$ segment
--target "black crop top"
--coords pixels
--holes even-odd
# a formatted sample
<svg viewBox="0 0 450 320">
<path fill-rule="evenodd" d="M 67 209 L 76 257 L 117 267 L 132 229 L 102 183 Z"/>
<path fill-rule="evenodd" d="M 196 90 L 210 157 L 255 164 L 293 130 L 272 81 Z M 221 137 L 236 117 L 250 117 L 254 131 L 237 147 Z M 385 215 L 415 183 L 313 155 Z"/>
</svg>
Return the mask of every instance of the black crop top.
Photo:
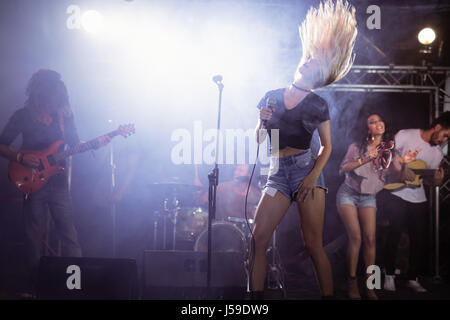
<svg viewBox="0 0 450 320">
<path fill-rule="evenodd" d="M 324 99 L 313 93 L 308 94 L 299 104 L 292 109 L 286 109 L 284 102 L 284 95 L 285 88 L 268 91 L 258 104 L 257 108 L 260 109 L 267 105 L 267 99 L 271 98 L 277 101 L 275 109 L 271 119 L 266 122 L 266 128 L 271 138 L 270 129 L 279 129 L 279 148 L 280 150 L 288 146 L 293 148 L 302 149 L 309 149 L 313 133 L 320 123 L 325 121 L 330 120 L 328 105 Z"/>
</svg>

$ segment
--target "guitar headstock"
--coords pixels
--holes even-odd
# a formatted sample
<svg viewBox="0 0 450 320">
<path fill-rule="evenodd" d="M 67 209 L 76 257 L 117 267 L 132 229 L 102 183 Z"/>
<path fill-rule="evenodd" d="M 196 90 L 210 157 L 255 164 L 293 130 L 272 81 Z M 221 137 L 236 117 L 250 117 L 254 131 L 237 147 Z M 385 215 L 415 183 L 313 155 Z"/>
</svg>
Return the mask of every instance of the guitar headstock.
<svg viewBox="0 0 450 320">
<path fill-rule="evenodd" d="M 119 134 L 126 138 L 127 137 L 135 133 L 135 128 L 134 124 L 128 124 L 124 125 L 120 125 L 118 129 L 117 130 Z"/>
</svg>

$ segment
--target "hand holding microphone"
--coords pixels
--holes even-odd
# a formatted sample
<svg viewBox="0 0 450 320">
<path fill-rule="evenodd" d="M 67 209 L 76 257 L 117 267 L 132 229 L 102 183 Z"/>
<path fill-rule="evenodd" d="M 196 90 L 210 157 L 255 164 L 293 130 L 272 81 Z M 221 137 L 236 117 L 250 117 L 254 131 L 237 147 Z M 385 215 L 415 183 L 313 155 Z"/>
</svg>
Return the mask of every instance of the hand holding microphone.
<svg viewBox="0 0 450 320">
<path fill-rule="evenodd" d="M 260 110 L 260 117 L 263 127 L 266 127 L 267 123 L 267 121 L 271 119 L 272 115 L 275 110 L 276 102 L 276 100 L 272 98 L 267 98 L 266 103 L 266 107 L 262 107 Z"/>
</svg>

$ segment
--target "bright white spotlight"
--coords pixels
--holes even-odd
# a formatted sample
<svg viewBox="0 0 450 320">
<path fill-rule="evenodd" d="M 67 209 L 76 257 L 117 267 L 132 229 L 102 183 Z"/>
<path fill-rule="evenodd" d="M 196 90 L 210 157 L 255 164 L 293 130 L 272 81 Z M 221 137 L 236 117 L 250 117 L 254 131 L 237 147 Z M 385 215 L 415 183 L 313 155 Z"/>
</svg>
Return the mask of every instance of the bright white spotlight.
<svg viewBox="0 0 450 320">
<path fill-rule="evenodd" d="M 95 10 L 89 10 L 82 14 L 82 25 L 83 27 L 87 32 L 96 34 L 97 33 L 101 30 L 103 23 L 103 18 L 102 14 Z"/>
<path fill-rule="evenodd" d="M 419 42 L 424 45 L 428 45 L 432 43 L 435 40 L 436 36 L 436 35 L 433 29 L 429 28 L 424 28 L 419 32 L 418 37 Z"/>
</svg>

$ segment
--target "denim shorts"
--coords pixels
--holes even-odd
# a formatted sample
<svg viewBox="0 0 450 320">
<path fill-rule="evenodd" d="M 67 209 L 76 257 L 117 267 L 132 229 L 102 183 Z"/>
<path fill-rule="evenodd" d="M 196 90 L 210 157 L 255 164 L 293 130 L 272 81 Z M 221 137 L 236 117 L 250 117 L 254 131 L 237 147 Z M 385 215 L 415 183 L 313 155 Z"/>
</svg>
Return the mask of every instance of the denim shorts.
<svg viewBox="0 0 450 320">
<path fill-rule="evenodd" d="M 345 204 L 351 205 L 358 208 L 367 207 L 372 207 L 376 208 L 376 196 L 371 194 L 362 194 L 356 191 L 351 188 L 344 182 L 340 187 L 337 192 L 336 198 L 336 202 L 337 206 Z"/>
<path fill-rule="evenodd" d="M 270 168 L 268 176 L 268 179 L 263 191 L 273 197 L 278 190 L 293 201 L 295 200 L 298 190 L 300 184 L 311 171 L 315 164 L 315 160 L 310 149 L 304 151 L 294 155 L 283 157 L 272 157 L 270 161 Z M 325 185 L 325 180 L 323 174 L 321 173 L 317 181 L 317 187 L 323 188 L 327 193 L 328 189 Z"/>
</svg>

